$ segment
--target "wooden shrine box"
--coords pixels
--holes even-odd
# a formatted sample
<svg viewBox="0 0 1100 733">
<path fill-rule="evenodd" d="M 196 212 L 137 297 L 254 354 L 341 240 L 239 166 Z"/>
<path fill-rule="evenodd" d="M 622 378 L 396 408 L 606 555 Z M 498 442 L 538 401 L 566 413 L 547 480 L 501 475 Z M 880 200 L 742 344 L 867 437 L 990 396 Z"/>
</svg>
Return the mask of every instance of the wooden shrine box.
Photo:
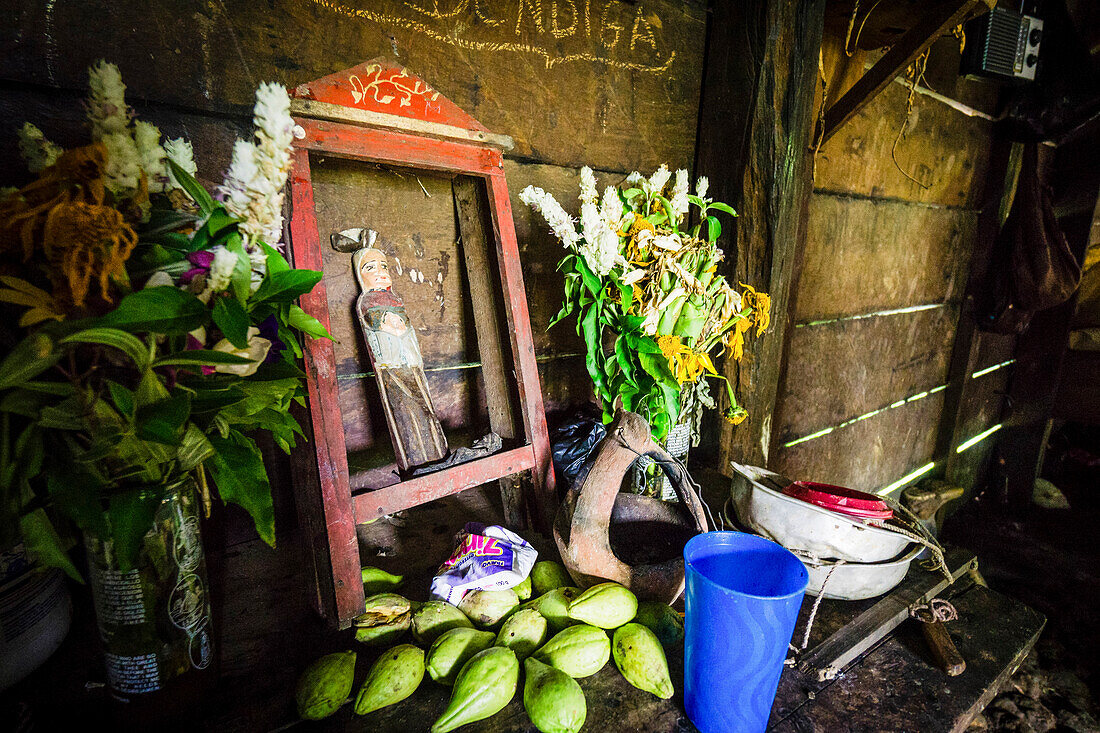
<svg viewBox="0 0 1100 733">
<path fill-rule="evenodd" d="M 364 598 L 355 525 L 500 479 L 507 522 L 548 529 L 555 503 L 546 424 L 515 233 L 502 161 L 512 139 L 494 134 L 400 65 L 379 58 L 295 88 L 291 107 L 297 124 L 291 184 L 290 251 L 296 266 L 321 270 L 326 275 L 313 292 L 301 299 L 302 308 L 328 326 L 334 338 L 313 340 L 307 347 L 305 362 L 316 462 L 298 473 L 298 504 L 313 547 L 320 611 L 340 627 L 362 612 Z M 394 292 L 402 297 L 419 340 L 431 398 L 453 449 L 493 430 L 503 439 L 503 449 L 492 455 L 414 478 L 399 474 L 364 340 L 353 312 L 358 290 L 349 255 L 330 246 L 330 233 L 354 227 L 370 228 L 380 233 L 376 246 L 389 256 Z M 528 473 L 530 481 L 516 482 L 515 474 Z"/>
</svg>

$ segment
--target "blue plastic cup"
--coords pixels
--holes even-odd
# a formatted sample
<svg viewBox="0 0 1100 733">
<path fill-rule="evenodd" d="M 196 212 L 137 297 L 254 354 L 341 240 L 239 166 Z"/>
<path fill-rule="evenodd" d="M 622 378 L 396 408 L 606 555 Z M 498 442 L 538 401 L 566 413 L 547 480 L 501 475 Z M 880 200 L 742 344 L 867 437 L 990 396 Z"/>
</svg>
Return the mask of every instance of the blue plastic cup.
<svg viewBox="0 0 1100 733">
<path fill-rule="evenodd" d="M 685 705 L 688 716 L 702 733 L 752 733 L 765 730 L 808 579 L 808 571 L 793 553 L 768 539 L 739 532 L 711 532 L 692 537 L 684 547 L 686 583 L 685 609 L 684 682 Z"/>
</svg>

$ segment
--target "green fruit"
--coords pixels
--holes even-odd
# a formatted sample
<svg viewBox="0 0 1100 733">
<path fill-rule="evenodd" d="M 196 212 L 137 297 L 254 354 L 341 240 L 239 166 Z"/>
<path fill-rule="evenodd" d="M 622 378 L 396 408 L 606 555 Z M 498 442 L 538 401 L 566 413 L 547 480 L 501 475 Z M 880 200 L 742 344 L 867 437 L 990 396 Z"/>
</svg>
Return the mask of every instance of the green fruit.
<svg viewBox="0 0 1100 733">
<path fill-rule="evenodd" d="M 461 669 L 456 680 L 449 704 L 443 713 L 432 726 L 431 733 L 447 733 L 463 725 L 487 718 L 502 710 L 514 696 L 519 676 L 519 663 L 512 651 L 502 647 L 492 647 L 473 656 Z"/>
<path fill-rule="evenodd" d="M 519 606 L 519 600 L 515 592 L 511 589 L 499 590 L 476 590 L 470 591 L 458 602 L 458 608 L 479 628 L 493 628 L 514 611 Z"/>
<path fill-rule="evenodd" d="M 453 685 L 460 669 L 474 655 L 492 646 L 495 640 L 494 633 L 487 631 L 480 631 L 470 628 L 455 628 L 442 633 L 432 645 L 427 655 L 426 670 L 433 680 L 449 686 Z"/>
<path fill-rule="evenodd" d="M 603 630 L 591 625 L 581 624 L 568 628 L 558 633 L 532 655 L 536 659 L 550 665 L 575 678 L 583 678 L 596 673 L 606 664 L 610 656 L 610 645 L 607 635 Z"/>
<path fill-rule="evenodd" d="M 524 662 L 525 680 L 523 703 L 529 717 L 541 733 L 577 733 L 583 725 L 586 715 L 586 700 L 580 685 L 570 676 L 533 658 L 529 658 Z"/>
<path fill-rule="evenodd" d="M 632 620 L 637 612 L 638 601 L 632 592 L 618 583 L 609 582 L 599 584 L 587 589 L 567 605 L 569 618 L 606 629 L 614 629 Z"/>
<path fill-rule="evenodd" d="M 684 637 L 683 618 L 668 605 L 657 601 L 645 601 L 639 603 L 637 613 L 633 621 L 649 628 L 665 647 L 681 643 Z"/>
<path fill-rule="evenodd" d="M 571 586 L 575 583 L 563 565 L 553 561 L 540 561 L 535 564 L 530 575 L 533 587 L 533 594 L 537 597 L 557 588 Z"/>
<path fill-rule="evenodd" d="M 361 570 L 361 575 L 364 586 L 364 591 L 367 595 L 398 588 L 403 582 L 404 576 L 392 574 L 377 568 L 370 566 L 363 566 Z"/>
<path fill-rule="evenodd" d="M 531 579 L 529 575 L 519 584 L 513 587 L 512 589 L 516 594 L 520 601 L 525 601 L 531 598 L 533 592 L 532 588 L 533 588 Z"/>
<path fill-rule="evenodd" d="M 563 587 L 552 590 L 522 605 L 521 608 L 533 608 L 546 618 L 551 630 L 556 632 L 574 624 L 574 620 L 569 617 L 568 610 L 568 604 L 582 593 L 577 587 Z"/>
<path fill-rule="evenodd" d="M 385 645 L 394 643 L 409 629 L 411 621 L 411 602 L 398 594 L 384 593 L 368 597 L 365 601 L 365 611 L 351 622 L 356 628 L 355 637 L 357 641 L 372 645 Z"/>
<path fill-rule="evenodd" d="M 356 698 L 355 713 L 362 715 L 399 702 L 411 695 L 418 687 L 424 676 L 424 652 L 411 644 L 403 644 L 395 647 L 385 652 L 372 666 Z"/>
<path fill-rule="evenodd" d="M 423 645 L 431 645 L 443 632 L 458 627 L 473 628 L 471 620 L 456 607 L 448 603 L 440 601 L 429 601 L 418 607 L 413 613 L 411 619 L 412 634 L 415 640 Z"/>
<path fill-rule="evenodd" d="M 649 692 L 663 699 L 671 698 L 674 692 L 664 651 L 656 635 L 643 625 L 636 623 L 628 623 L 615 631 L 612 645 L 615 664 L 626 680 L 639 689 Z"/>
<path fill-rule="evenodd" d="M 325 655 L 318 659 L 305 669 L 298 680 L 295 695 L 298 712 L 301 718 L 309 720 L 318 720 L 333 714 L 347 698 L 351 691 L 354 675 L 356 654 L 353 650 Z"/>
<path fill-rule="evenodd" d="M 519 660 L 524 660 L 542 644 L 548 632 L 548 624 L 545 618 L 534 609 L 522 609 L 515 613 L 506 620 L 496 637 L 495 645 L 511 648 Z"/>
</svg>

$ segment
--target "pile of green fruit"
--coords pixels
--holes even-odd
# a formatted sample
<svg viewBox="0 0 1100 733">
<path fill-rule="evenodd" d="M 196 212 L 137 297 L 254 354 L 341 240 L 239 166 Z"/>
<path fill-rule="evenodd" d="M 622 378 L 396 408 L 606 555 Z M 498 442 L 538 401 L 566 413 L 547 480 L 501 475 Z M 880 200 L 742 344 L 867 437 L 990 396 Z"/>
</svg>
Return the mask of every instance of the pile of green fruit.
<svg viewBox="0 0 1100 733">
<path fill-rule="evenodd" d="M 665 603 L 639 602 L 631 591 L 616 583 L 601 583 L 583 591 L 575 587 L 562 564 L 543 560 L 535 565 L 529 578 L 513 589 L 469 592 L 457 606 L 442 602 L 415 603 L 394 592 L 402 578 L 364 567 L 364 586 L 377 593 L 366 598 L 364 613 L 355 620 L 356 640 L 372 646 L 389 646 L 373 664 L 355 697 L 354 713 L 364 715 L 405 700 L 417 690 L 426 674 L 437 683 L 452 687 L 451 701 L 431 729 L 432 733 L 445 733 L 500 712 L 514 697 L 519 683 L 521 663 L 524 671 L 523 704 L 533 724 L 543 733 L 577 733 L 586 718 L 586 698 L 577 680 L 597 673 L 611 658 L 628 683 L 667 700 L 674 692 L 663 647 L 683 641 L 682 618 Z M 321 719 L 334 713 L 348 698 L 353 688 L 356 652 L 346 651 L 323 656 L 301 673 L 296 692 L 297 711 L 304 719 Z M 398 643 L 408 631 L 416 644 Z"/>
</svg>

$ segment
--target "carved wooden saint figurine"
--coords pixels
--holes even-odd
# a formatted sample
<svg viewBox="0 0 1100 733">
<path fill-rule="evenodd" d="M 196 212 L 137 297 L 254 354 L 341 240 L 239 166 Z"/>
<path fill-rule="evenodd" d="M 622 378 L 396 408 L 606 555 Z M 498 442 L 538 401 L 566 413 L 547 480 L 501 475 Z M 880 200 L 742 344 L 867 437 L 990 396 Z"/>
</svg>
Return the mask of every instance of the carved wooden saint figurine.
<svg viewBox="0 0 1100 733">
<path fill-rule="evenodd" d="M 431 401 L 415 330 L 410 323 L 402 300 L 391 292 L 392 280 L 386 255 L 381 251 L 368 246 L 355 251 L 352 259 L 354 271 L 362 291 L 356 302 L 356 311 L 368 347 L 398 463 L 401 471 L 445 458 L 449 452 L 447 442 Z"/>
</svg>

